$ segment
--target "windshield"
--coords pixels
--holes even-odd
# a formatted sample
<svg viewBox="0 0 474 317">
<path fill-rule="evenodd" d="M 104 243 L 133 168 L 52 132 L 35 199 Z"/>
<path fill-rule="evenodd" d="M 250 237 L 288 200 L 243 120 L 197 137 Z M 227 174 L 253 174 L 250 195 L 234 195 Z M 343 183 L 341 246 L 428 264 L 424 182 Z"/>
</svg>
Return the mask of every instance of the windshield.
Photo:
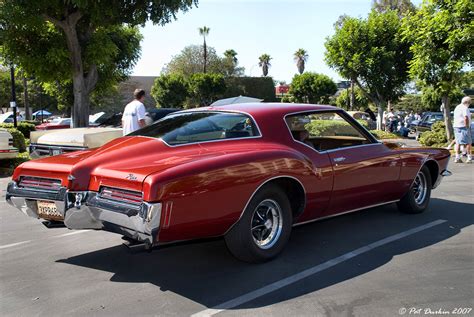
<svg viewBox="0 0 474 317">
<path fill-rule="evenodd" d="M 208 111 L 204 112 L 187 112 L 175 114 L 171 114 L 151 125 L 129 134 L 131 136 L 144 136 L 156 138 L 160 138 L 169 145 L 177 145 L 202 142 L 206 141 L 230 139 L 252 137 L 260 135 L 252 119 L 248 116 L 242 113 L 220 112 L 213 112 Z"/>
</svg>

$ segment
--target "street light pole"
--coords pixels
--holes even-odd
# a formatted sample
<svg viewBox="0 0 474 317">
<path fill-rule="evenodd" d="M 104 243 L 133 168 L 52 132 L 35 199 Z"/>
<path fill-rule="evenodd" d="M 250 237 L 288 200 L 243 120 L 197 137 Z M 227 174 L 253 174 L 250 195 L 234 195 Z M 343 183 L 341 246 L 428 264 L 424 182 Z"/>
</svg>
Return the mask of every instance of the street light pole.
<svg viewBox="0 0 474 317">
<path fill-rule="evenodd" d="M 11 77 L 11 94 L 12 98 L 10 104 L 11 109 L 12 107 L 13 113 L 13 117 L 14 127 L 17 128 L 17 111 L 16 98 L 15 83 L 14 66 L 12 65 L 10 69 Z"/>
</svg>

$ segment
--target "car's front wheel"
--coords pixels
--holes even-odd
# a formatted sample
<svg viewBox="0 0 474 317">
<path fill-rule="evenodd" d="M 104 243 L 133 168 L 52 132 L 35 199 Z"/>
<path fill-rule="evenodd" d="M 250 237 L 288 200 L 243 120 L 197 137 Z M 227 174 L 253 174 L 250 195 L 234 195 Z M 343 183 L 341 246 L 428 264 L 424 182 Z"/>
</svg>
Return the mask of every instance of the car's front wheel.
<svg viewBox="0 0 474 317">
<path fill-rule="evenodd" d="M 258 191 L 247 206 L 241 218 L 225 236 L 225 241 L 228 248 L 235 257 L 246 262 L 265 262 L 277 256 L 283 249 L 289 238 L 292 226 L 292 220 L 291 207 L 287 197 L 283 191 L 277 186 L 273 185 L 267 185 Z"/>
<path fill-rule="evenodd" d="M 407 213 L 420 213 L 424 211 L 428 206 L 431 194 L 432 182 L 431 175 L 429 170 L 427 166 L 423 166 L 416 176 L 410 189 L 405 195 L 397 204 L 400 211 Z"/>
</svg>

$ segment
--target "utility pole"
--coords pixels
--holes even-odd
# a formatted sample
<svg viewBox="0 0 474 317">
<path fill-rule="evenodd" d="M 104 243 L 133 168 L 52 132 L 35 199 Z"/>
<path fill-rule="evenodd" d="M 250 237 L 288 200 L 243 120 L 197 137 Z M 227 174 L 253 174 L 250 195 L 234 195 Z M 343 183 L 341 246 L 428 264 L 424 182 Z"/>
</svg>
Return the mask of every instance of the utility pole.
<svg viewBox="0 0 474 317">
<path fill-rule="evenodd" d="M 11 91 L 12 99 L 10 103 L 10 107 L 12 108 L 13 113 L 13 117 L 14 127 L 17 128 L 17 109 L 16 100 L 15 81 L 14 66 L 12 65 L 10 69 L 11 77 Z"/>
<path fill-rule="evenodd" d="M 23 98 L 25 110 L 25 119 L 27 120 L 31 120 L 31 111 L 29 106 L 28 93 L 28 88 L 27 79 L 24 73 L 23 74 Z"/>
</svg>

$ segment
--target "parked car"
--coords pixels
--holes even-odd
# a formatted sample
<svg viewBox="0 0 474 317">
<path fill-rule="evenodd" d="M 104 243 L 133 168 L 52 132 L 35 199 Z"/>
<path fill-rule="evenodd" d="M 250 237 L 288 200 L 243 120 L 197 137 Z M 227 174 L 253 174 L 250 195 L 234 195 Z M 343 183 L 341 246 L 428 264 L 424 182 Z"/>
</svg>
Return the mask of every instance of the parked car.
<svg viewBox="0 0 474 317">
<path fill-rule="evenodd" d="M 421 120 L 414 126 L 413 125 L 413 130 L 415 134 L 415 139 L 418 140 L 421 134 L 426 131 L 430 131 L 433 123 L 444 120 L 444 117 L 442 112 L 426 112 L 423 116 Z"/>
<path fill-rule="evenodd" d="M 362 120 L 366 122 L 367 122 L 368 128 L 370 130 L 376 129 L 376 121 L 372 120 L 369 114 L 365 112 L 359 111 L 348 111 L 347 113 L 357 120 Z"/>
<path fill-rule="evenodd" d="M 18 149 L 13 146 L 13 138 L 11 134 L 6 130 L 4 129 L 0 129 L 0 160 L 2 159 L 6 159 L 15 158 L 18 154 Z"/>
<path fill-rule="evenodd" d="M 31 157 L 36 158 L 56 155 L 95 148 L 99 147 L 114 139 L 121 137 L 123 134 L 121 128 L 76 128 L 72 129 L 68 129 L 43 131 L 32 131 L 30 135 L 30 143 L 29 150 Z"/>
<path fill-rule="evenodd" d="M 149 125 L 156 121 L 157 121 L 162 118 L 169 114 L 177 111 L 181 109 L 171 108 L 154 108 L 152 109 L 148 109 L 146 113 L 146 117 L 145 122 L 146 120 L 147 125 Z"/>
<path fill-rule="evenodd" d="M 36 126 L 36 130 L 40 131 L 43 130 L 52 130 L 65 129 L 69 129 L 71 126 L 71 118 L 56 118 L 48 122 L 46 122 Z"/>
<path fill-rule="evenodd" d="M 421 213 L 429 206 L 431 190 L 438 186 L 443 177 L 450 174 L 447 170 L 450 153 L 447 149 L 408 148 L 379 142 L 362 126 L 345 112 L 335 107 L 303 104 L 264 104 L 260 103 L 201 108 L 172 113 L 161 120 L 127 136 L 116 139 L 97 149 L 34 160 L 23 164 L 16 168 L 6 194 L 6 201 L 33 218 L 60 220 L 70 229 L 100 229 L 122 234 L 128 238 L 145 244 L 148 248 L 177 241 L 223 236 L 231 253 L 240 260 L 251 262 L 267 261 L 278 255 L 287 243 L 293 226 L 366 208 L 397 202 L 399 209 L 407 213 Z M 334 123 L 334 117 L 343 119 Z"/>
<path fill-rule="evenodd" d="M 37 131 L 31 132 L 29 151 L 33 157 L 37 158 L 46 156 L 50 156 L 77 151 L 90 149 L 99 147 L 114 139 L 123 136 L 123 130 L 120 128 L 122 115 L 121 113 L 114 114 L 110 116 L 102 112 L 94 115 L 90 117 L 91 128 L 76 128 L 64 130 L 42 131 Z M 171 109 L 165 108 L 163 109 L 151 109 L 147 111 L 147 117 L 146 121 L 150 124 L 162 118 L 168 114 L 180 110 L 178 109 Z"/>
<path fill-rule="evenodd" d="M 5 112 L 7 113 L 0 114 L 0 123 L 13 123 L 14 121 L 14 117 L 13 112 L 9 111 L 11 112 Z M 24 118 L 22 114 L 19 114 L 17 117 L 17 121 L 19 122 L 24 120 Z"/>
</svg>

